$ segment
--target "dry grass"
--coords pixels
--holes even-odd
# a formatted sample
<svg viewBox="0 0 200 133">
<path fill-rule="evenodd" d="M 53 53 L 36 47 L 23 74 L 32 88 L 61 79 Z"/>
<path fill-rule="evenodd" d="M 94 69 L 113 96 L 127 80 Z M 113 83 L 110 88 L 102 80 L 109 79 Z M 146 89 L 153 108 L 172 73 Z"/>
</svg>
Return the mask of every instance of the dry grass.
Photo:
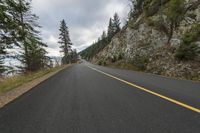
<svg viewBox="0 0 200 133">
<path fill-rule="evenodd" d="M 47 74 L 58 70 L 63 68 L 65 66 L 61 66 L 59 67 L 53 68 L 45 70 L 41 70 L 36 72 L 23 75 L 16 76 L 0 80 L 0 94 L 11 90 L 17 87 L 29 82 L 34 80 L 35 79 L 39 78 Z"/>
</svg>

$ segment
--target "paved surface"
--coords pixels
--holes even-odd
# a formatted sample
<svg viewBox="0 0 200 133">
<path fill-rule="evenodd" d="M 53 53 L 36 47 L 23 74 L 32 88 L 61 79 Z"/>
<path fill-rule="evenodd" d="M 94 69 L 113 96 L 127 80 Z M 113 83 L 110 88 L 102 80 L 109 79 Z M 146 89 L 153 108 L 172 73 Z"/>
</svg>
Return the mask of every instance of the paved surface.
<svg viewBox="0 0 200 133">
<path fill-rule="evenodd" d="M 199 108 L 200 106 L 200 83 L 188 81 L 177 80 L 130 71 L 121 70 L 96 66 L 84 62 L 83 64 L 76 65 L 64 70 L 48 80 L 44 82 L 0 110 L 0 133 L 200 133 L 200 114 L 145 92 L 95 71 L 87 67 L 87 65 L 95 68 L 146 88 L 194 107 Z"/>
</svg>

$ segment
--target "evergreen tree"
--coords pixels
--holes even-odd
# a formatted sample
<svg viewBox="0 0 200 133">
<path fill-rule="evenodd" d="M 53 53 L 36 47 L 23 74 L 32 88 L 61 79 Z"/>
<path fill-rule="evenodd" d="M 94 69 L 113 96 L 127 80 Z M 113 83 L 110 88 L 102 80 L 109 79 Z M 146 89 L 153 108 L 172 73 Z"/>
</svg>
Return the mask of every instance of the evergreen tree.
<svg viewBox="0 0 200 133">
<path fill-rule="evenodd" d="M 46 45 L 44 43 L 43 44 L 39 35 L 40 32 L 35 29 L 40 28 L 39 24 L 37 22 L 38 18 L 39 20 L 38 16 L 37 16 L 31 12 L 31 4 L 29 0 L 19 0 L 19 2 L 13 7 L 14 9 L 13 15 L 16 20 L 18 20 L 17 26 L 18 25 L 19 25 L 19 29 L 18 27 L 17 31 L 19 35 L 17 38 L 18 41 L 19 39 L 20 45 L 20 46 L 24 52 L 22 54 L 20 60 L 25 66 L 25 70 L 28 71 L 35 71 L 41 68 L 46 67 L 40 65 L 46 57 L 43 55 L 42 57 L 38 57 L 38 53 L 32 51 L 37 51 L 37 49 L 40 49 L 41 51 L 45 51 L 44 48 Z M 34 66 L 36 62 L 33 62 L 36 60 L 40 60 L 40 63 L 37 62 L 38 67 Z"/>
<path fill-rule="evenodd" d="M 102 41 L 103 40 L 107 38 L 106 32 L 104 30 L 101 37 Z"/>
<path fill-rule="evenodd" d="M 120 19 L 117 13 L 114 14 L 113 22 L 113 26 L 114 34 L 118 33 L 121 29 L 120 24 L 121 24 Z"/>
<path fill-rule="evenodd" d="M 7 6 L 6 10 L 6 14 L 10 14 L 7 16 L 9 17 L 5 16 L 5 22 L 3 25 L 7 28 L 6 31 L 9 34 L 5 34 L 4 39 L 7 41 L 2 42 L 7 45 L 13 43 L 11 44 L 15 44 L 15 46 L 19 46 L 23 51 L 21 56 L 17 58 L 24 64 L 23 70 L 28 71 L 35 71 L 31 68 L 33 68 L 31 60 L 36 57 L 35 56 L 31 57 L 30 54 L 31 53 L 33 49 L 29 49 L 32 47 L 33 43 L 33 39 L 35 44 L 36 45 L 42 49 L 46 46 L 42 42 L 41 44 L 41 39 L 39 35 L 40 32 L 35 29 L 40 28 L 40 27 L 37 22 L 38 18 L 36 15 L 31 12 L 31 1 L 29 0 L 17 0 L 19 1 L 11 0 L 6 0 L 6 4 L 5 5 Z M 40 58 L 43 59 L 45 58 Z M 36 68 L 39 69 L 41 68 Z"/>
<path fill-rule="evenodd" d="M 62 20 L 60 26 L 59 43 L 61 44 L 60 49 L 61 47 L 61 52 L 65 53 L 64 54 L 64 56 L 62 60 L 63 64 L 66 64 L 70 62 L 69 57 L 69 52 L 71 49 L 72 44 L 70 39 L 69 34 L 68 28 L 66 24 L 65 20 Z"/>
<path fill-rule="evenodd" d="M 169 45 L 171 40 L 173 36 L 174 30 L 178 28 L 181 22 L 184 18 L 185 12 L 185 0 L 170 0 L 167 6 L 167 8 L 164 13 L 165 13 L 165 14 L 167 18 L 168 24 L 167 28 L 168 26 L 168 39 L 167 44 Z"/>
<path fill-rule="evenodd" d="M 19 59 L 23 64 L 27 64 L 29 66 L 24 70 L 29 71 L 36 71 L 43 68 L 47 66 L 49 59 L 46 55 L 47 54 L 46 50 L 42 47 L 41 48 L 41 44 L 42 46 L 46 46 L 46 44 L 42 44 L 44 43 L 38 41 L 38 40 L 34 38 L 30 38 L 30 39 L 29 45 L 27 45 L 27 50 L 25 55 L 24 51 L 25 53 L 25 49 Z"/>
<path fill-rule="evenodd" d="M 0 34 L 0 75 L 2 75 L 2 73 L 6 71 L 6 67 L 4 65 L 4 58 L 6 54 L 6 48 L 10 48 L 12 47 L 11 43 L 12 44 L 16 42 L 14 38 L 14 33 L 16 26 L 14 26 L 15 22 L 14 18 L 13 17 L 11 14 L 9 14 L 12 9 L 11 8 L 10 3 L 14 3 L 13 0 L 1 0 L 0 3 Z"/>
<path fill-rule="evenodd" d="M 44 62 L 46 61 L 47 57 L 45 56 L 46 52 L 44 48 L 47 45 L 43 44 L 39 35 L 40 32 L 35 29 L 41 28 L 40 27 L 37 22 L 38 18 L 36 15 L 31 12 L 31 0 L 1 0 L 0 3 L 0 35 L 0 66 L 2 71 L 3 57 L 5 56 L 6 52 L 5 48 L 14 48 L 19 47 L 22 51 L 20 56 L 16 56 L 24 65 L 23 70 L 28 71 L 32 71 L 37 70 L 45 66 Z M 36 52 L 39 48 L 40 52 Z"/>
<path fill-rule="evenodd" d="M 114 35 L 113 22 L 112 18 L 110 18 L 109 23 L 107 34 L 108 34 L 108 40 L 110 41 Z"/>
<path fill-rule="evenodd" d="M 77 62 L 78 56 L 77 52 L 74 48 L 74 50 L 72 50 L 70 54 L 71 58 L 71 62 L 73 63 Z"/>
<path fill-rule="evenodd" d="M 4 65 L 4 58 L 5 52 L 4 51 L 0 51 L 0 78 L 2 75 L 6 70 L 6 69 Z"/>
<path fill-rule="evenodd" d="M 11 13 L 12 11 L 12 6 L 14 6 L 16 2 L 12 0 L 1 0 L 0 3 L 0 30 L 1 28 L 0 33 L 0 45 L 6 47 L 6 48 L 10 48 L 12 44 L 17 42 L 15 38 L 15 31 L 17 27 L 16 22 L 16 21 Z"/>
<path fill-rule="evenodd" d="M 130 19 L 137 19 L 140 14 L 142 14 L 144 7 L 145 2 L 150 1 L 152 0 L 131 0 L 132 4 L 132 6 L 133 6 L 131 11 L 130 14 Z"/>
<path fill-rule="evenodd" d="M 115 34 L 119 32 L 121 30 L 120 25 L 120 21 L 119 17 L 117 13 L 116 14 L 115 12 L 113 20 L 112 18 L 110 18 L 109 23 L 107 34 L 106 33 L 104 30 L 102 34 L 98 39 L 98 40 L 94 42 L 91 46 L 87 48 L 80 53 L 82 57 L 88 60 L 90 60 L 92 58 L 98 53 L 106 47 L 111 41 Z"/>
</svg>

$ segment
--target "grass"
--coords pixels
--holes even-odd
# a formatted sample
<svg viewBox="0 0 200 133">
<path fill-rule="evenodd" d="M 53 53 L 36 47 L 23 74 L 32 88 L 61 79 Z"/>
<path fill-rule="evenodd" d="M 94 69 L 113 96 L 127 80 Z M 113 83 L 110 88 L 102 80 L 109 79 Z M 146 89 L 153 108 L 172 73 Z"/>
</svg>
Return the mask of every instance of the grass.
<svg viewBox="0 0 200 133">
<path fill-rule="evenodd" d="M 65 66 L 59 66 L 61 67 L 57 67 L 45 70 L 42 70 L 35 72 L 22 75 L 15 76 L 8 78 L 6 78 L 0 81 L 0 94 L 11 90 L 24 84 L 32 81 L 35 79 L 39 78 L 45 75 L 58 70 L 62 69 Z"/>
</svg>

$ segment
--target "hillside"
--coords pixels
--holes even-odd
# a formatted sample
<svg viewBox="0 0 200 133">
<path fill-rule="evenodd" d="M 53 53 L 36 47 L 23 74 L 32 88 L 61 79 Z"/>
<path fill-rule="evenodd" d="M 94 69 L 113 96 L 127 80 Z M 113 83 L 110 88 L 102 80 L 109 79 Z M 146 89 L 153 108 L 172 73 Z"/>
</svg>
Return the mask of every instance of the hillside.
<svg viewBox="0 0 200 133">
<path fill-rule="evenodd" d="M 158 3 L 158 1 L 154 0 L 144 0 L 140 3 L 133 3 L 134 10 L 130 11 L 130 17 L 127 25 L 111 39 L 111 42 L 103 46 L 106 46 L 88 58 L 92 62 L 101 65 L 113 66 L 122 68 L 126 68 L 141 71 L 162 75 L 184 79 L 200 80 L 200 5 L 200 0 L 189 0 L 185 1 L 179 0 L 163 0 L 162 3 Z M 83 52 L 87 53 L 87 51 L 83 51 Z"/>
</svg>

